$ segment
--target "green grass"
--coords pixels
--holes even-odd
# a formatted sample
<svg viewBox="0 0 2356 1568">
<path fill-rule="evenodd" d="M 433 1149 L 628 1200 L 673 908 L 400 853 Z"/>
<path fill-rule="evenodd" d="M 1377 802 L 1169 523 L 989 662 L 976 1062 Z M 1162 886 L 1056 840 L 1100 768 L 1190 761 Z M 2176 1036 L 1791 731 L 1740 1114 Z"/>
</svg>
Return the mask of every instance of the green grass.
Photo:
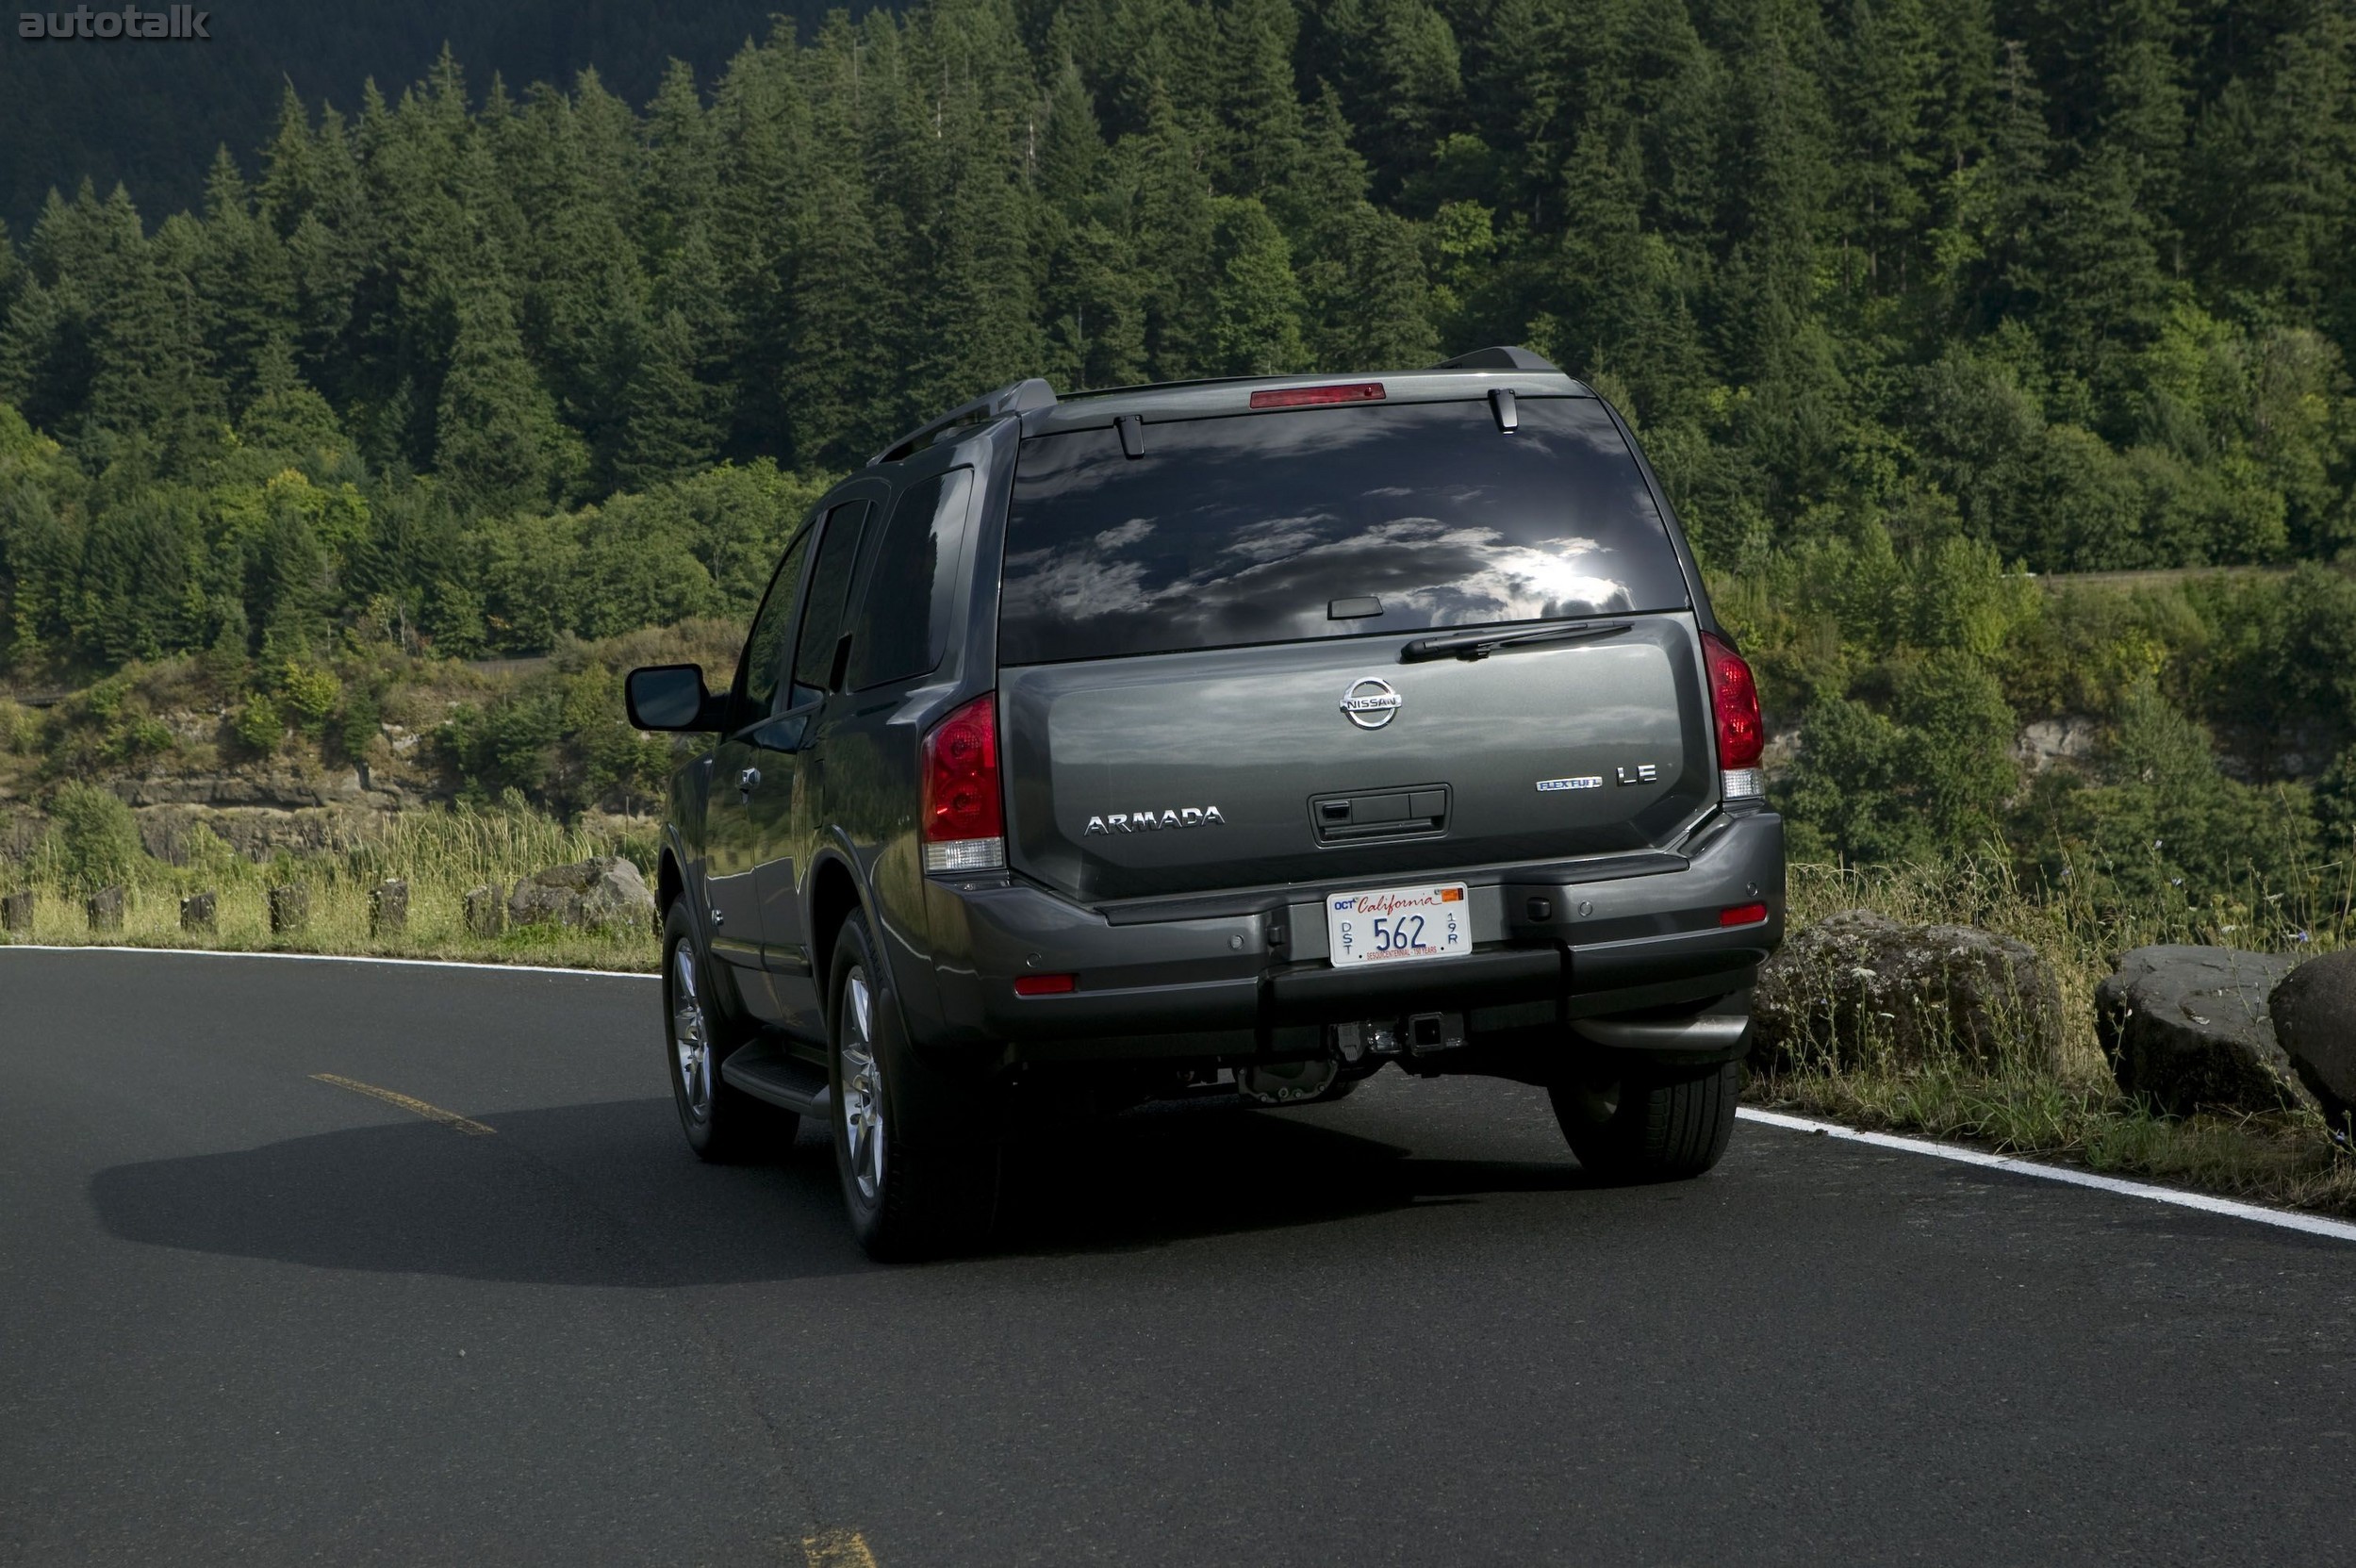
<svg viewBox="0 0 2356 1568">
<path fill-rule="evenodd" d="M 2026 891 L 1997 863 L 1854 868 L 1795 865 L 1789 873 L 1793 929 L 1842 908 L 1867 907 L 1910 922 L 1973 924 L 2027 941 L 2052 969 L 2061 997 L 2065 1032 L 2056 1061 L 2008 1051 L 1984 1065 L 1952 1055 L 1906 1069 L 1881 1064 L 1836 1070 L 1820 1065 L 1753 1080 L 1745 1096 L 1755 1103 L 1873 1130 L 1906 1131 L 2258 1201 L 2356 1216 L 2356 1157 L 2333 1142 L 2321 1116 L 2311 1111 L 2236 1115 L 2167 1116 L 2119 1092 L 2095 1038 L 2093 992 L 2119 950 L 2160 941 L 2265 947 L 2249 936 L 2285 928 L 2285 904 L 2297 917 L 2329 911 L 2343 866 L 2317 866 L 2311 884 L 2281 891 L 2253 886 L 2243 900 L 2133 911 L 2098 911 L 2081 901 Z M 2333 941 L 2336 920 L 2303 917 L 2298 929 Z"/>
<path fill-rule="evenodd" d="M 101 934 L 89 930 L 82 891 L 53 843 L 20 871 L 11 887 L 29 886 L 36 896 L 35 929 L 5 939 L 21 942 L 384 955 L 651 971 L 658 958 L 651 929 L 585 933 L 544 927 L 512 929 L 493 938 L 475 934 L 465 925 L 464 898 L 469 889 L 496 883 L 507 887 L 538 868 L 623 852 L 646 866 L 652 839 L 569 826 L 527 810 L 461 808 L 403 813 L 345 850 L 247 861 L 207 834 L 197 835 L 185 867 L 139 856 L 127 881 L 124 929 Z M 371 931 L 369 893 L 383 881 L 396 878 L 408 882 L 410 909 L 404 932 L 377 935 Z M 302 883 L 309 892 L 309 918 L 299 932 L 273 933 L 269 925 L 268 888 L 279 883 Z M 180 929 L 180 900 L 201 889 L 218 893 L 217 932 L 193 933 Z"/>
</svg>

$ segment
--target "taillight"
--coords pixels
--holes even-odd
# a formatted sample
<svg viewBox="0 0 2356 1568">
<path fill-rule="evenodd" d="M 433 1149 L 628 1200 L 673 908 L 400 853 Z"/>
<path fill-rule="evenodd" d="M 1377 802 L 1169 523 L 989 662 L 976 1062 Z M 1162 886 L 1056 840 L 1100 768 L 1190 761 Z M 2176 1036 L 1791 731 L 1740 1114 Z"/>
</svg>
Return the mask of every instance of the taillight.
<svg viewBox="0 0 2356 1568">
<path fill-rule="evenodd" d="M 1749 665 L 1718 635 L 1705 632 L 1703 636 L 1722 774 L 1722 795 L 1727 799 L 1763 796 L 1763 780 L 1758 765 L 1763 750 L 1764 733 L 1755 678 Z"/>
<path fill-rule="evenodd" d="M 1382 382 L 1355 384 L 1341 384 L 1306 388 L 1259 391 L 1250 394 L 1249 406 L 1253 409 L 1262 409 L 1358 403 L 1385 400 L 1386 392 Z"/>
<path fill-rule="evenodd" d="M 1006 864 L 994 693 L 981 696 L 954 711 L 923 737 L 924 780 L 921 807 L 924 867 L 929 873 L 996 869 Z"/>
</svg>

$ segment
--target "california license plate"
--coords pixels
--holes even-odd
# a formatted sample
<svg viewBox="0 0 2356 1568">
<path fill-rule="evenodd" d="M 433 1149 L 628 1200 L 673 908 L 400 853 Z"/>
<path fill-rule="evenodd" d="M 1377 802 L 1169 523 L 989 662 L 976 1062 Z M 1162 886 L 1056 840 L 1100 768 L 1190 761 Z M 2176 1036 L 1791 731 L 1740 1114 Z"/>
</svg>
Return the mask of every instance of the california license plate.
<svg viewBox="0 0 2356 1568">
<path fill-rule="evenodd" d="M 1330 964 L 1335 966 L 1409 962 L 1470 954 L 1472 948 L 1465 883 L 1449 883 L 1330 894 L 1326 899 Z"/>
</svg>

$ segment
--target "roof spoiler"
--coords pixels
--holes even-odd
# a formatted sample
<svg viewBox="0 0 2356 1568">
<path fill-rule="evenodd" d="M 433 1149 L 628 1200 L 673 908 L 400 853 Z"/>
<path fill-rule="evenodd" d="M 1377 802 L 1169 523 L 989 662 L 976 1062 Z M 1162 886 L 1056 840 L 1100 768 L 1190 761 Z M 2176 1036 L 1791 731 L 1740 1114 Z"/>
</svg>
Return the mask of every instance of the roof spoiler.
<svg viewBox="0 0 2356 1568">
<path fill-rule="evenodd" d="M 1006 386 L 956 407 L 899 437 L 867 461 L 870 467 L 903 458 L 934 435 L 961 425 L 980 423 L 1010 414 L 1018 414 L 1055 405 L 1059 400 L 1053 387 L 1043 378 L 1028 378 Z"/>
<path fill-rule="evenodd" d="M 1559 368 L 1528 349 L 1517 346 L 1492 346 L 1470 352 L 1448 359 L 1433 368 L 1441 370 L 1475 371 L 1507 371 L 1560 373 Z"/>
</svg>

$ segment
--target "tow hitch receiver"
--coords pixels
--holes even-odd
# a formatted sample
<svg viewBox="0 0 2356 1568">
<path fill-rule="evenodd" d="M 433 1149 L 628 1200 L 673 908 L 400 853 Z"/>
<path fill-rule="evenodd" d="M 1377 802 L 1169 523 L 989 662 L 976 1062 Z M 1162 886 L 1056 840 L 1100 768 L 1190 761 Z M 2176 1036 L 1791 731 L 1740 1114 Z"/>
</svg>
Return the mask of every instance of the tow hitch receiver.
<svg viewBox="0 0 2356 1568">
<path fill-rule="evenodd" d="M 1372 1058 L 1377 1061 L 1398 1059 L 1424 1060 L 1461 1048 L 1466 1043 L 1463 1015 L 1453 1013 L 1425 1013 L 1399 1019 L 1374 1019 L 1332 1025 L 1327 1039 L 1333 1058 L 1345 1066 L 1356 1066 Z"/>
<path fill-rule="evenodd" d="M 1423 1058 L 1460 1048 L 1466 1044 L 1463 1015 L 1448 1013 L 1428 1013 L 1412 1015 L 1407 1020 L 1405 1032 L 1407 1050 L 1411 1057 Z"/>
</svg>

